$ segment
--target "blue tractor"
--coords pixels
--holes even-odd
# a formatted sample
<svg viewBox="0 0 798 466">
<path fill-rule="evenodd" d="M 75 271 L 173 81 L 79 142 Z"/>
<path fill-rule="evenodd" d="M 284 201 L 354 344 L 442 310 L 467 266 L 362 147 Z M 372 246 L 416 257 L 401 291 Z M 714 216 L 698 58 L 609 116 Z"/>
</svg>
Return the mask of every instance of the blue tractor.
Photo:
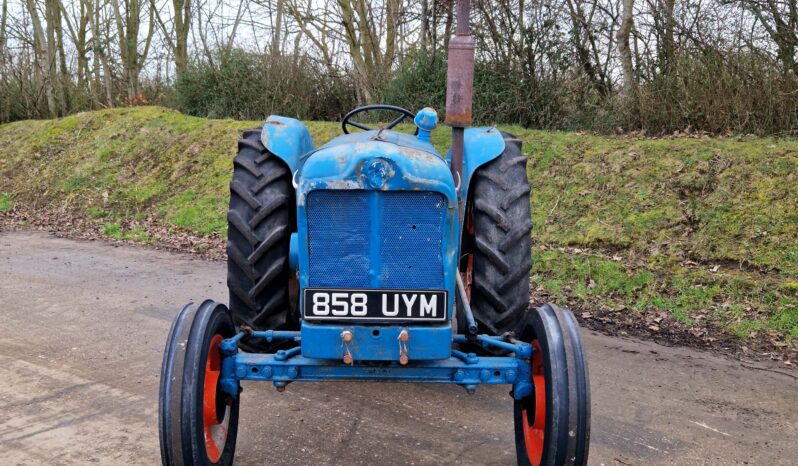
<svg viewBox="0 0 798 466">
<path fill-rule="evenodd" d="M 460 0 L 457 12 L 457 35 L 450 39 L 446 123 L 452 127 L 452 147 L 444 157 L 429 141 L 439 117 L 430 107 L 416 113 L 394 106 L 366 106 L 351 111 L 341 121 L 344 134 L 315 149 L 307 128 L 298 120 L 271 115 L 261 129 L 245 132 L 235 157 L 228 222 L 228 266 L 229 306 L 211 301 L 186 306 L 174 319 L 164 355 L 159 402 L 161 452 L 164 465 L 227 465 L 233 463 L 242 380 L 268 381 L 282 392 L 292 381 L 379 381 L 458 384 L 472 394 L 480 384 L 510 384 L 514 407 L 516 452 L 518 464 L 585 465 L 588 457 L 590 418 L 587 367 L 576 322 L 571 312 L 552 305 L 529 308 L 529 273 L 531 266 L 530 191 L 521 141 L 492 127 L 470 128 L 474 56 L 474 43 L 468 28 L 469 2 Z M 376 129 L 358 121 L 357 115 L 374 110 L 396 112 L 392 121 Z M 394 128 L 406 119 L 415 123 L 416 134 L 401 133 Z"/>
</svg>

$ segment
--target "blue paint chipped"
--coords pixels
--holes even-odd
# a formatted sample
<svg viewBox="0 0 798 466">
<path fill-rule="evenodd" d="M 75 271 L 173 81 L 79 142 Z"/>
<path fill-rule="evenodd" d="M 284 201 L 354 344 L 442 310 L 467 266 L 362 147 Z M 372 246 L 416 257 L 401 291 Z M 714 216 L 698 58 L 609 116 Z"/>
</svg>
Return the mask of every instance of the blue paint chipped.
<svg viewBox="0 0 798 466">
<path fill-rule="evenodd" d="M 478 168 L 496 158 L 502 154 L 505 148 L 505 142 L 499 130 L 494 127 L 481 127 L 477 128 L 469 128 L 464 131 L 463 177 L 461 189 L 464 202 L 468 200 L 468 192 L 473 175 Z M 451 159 L 450 151 L 447 155 L 447 161 Z"/>
<path fill-rule="evenodd" d="M 293 174 L 299 167 L 300 157 L 314 150 L 314 145 L 308 129 L 301 121 L 292 118 L 270 115 L 264 124 L 261 136 L 261 141 L 268 151 L 274 154 L 285 162 Z"/>
<path fill-rule="evenodd" d="M 388 361 L 398 361 L 400 356 L 398 338 L 401 330 L 408 330 L 410 337 L 407 345 L 410 357 L 414 360 L 436 360 L 447 359 L 451 354 L 452 330 L 450 326 L 432 326 L 420 327 L 357 325 L 350 325 L 345 328 L 353 333 L 353 342 L 343 345 L 341 338 L 342 325 L 328 324 L 310 324 L 303 322 L 301 333 L 303 341 L 313 341 L 314 345 L 302 345 L 302 355 L 307 358 L 330 359 L 341 360 L 347 348 L 355 361 L 371 360 Z"/>
<path fill-rule="evenodd" d="M 418 139 L 425 142 L 429 142 L 431 133 L 438 125 L 438 116 L 436 111 L 430 107 L 426 107 L 418 112 L 414 120 L 415 125 L 418 127 Z"/>
<path fill-rule="evenodd" d="M 427 153 L 439 157 L 441 157 L 431 142 L 422 140 L 413 135 L 389 130 L 373 130 L 341 135 L 333 139 L 319 148 L 314 152 L 305 154 L 302 158 L 302 163 L 318 152 L 334 149 L 345 153 L 351 150 L 352 146 L 357 146 L 362 144 L 377 143 L 385 143 L 390 144 L 397 148 L 404 148 Z"/>
<path fill-rule="evenodd" d="M 429 332 L 429 340 L 417 349 L 416 357 L 445 359 L 450 356 L 453 335 L 451 317 L 454 313 L 458 251 L 462 225 L 457 212 L 457 191 L 446 158 L 441 157 L 429 140 L 429 132 L 437 126 L 437 116 L 433 109 L 424 109 L 417 114 L 418 136 L 387 130 L 368 131 L 339 136 L 315 150 L 306 127 L 299 120 L 271 116 L 264 126 L 263 139 L 268 149 L 287 163 L 296 176 L 297 232 L 291 237 L 291 265 L 298 273 L 300 290 L 312 286 L 339 288 L 440 289 L 448 291 L 447 323 L 417 327 Z M 465 202 L 473 173 L 481 166 L 499 156 L 504 151 L 504 139 L 496 128 L 472 128 L 465 131 L 464 167 L 461 193 Z M 341 358 L 340 337 L 342 325 L 302 322 L 302 340 L 315 342 L 302 354 L 309 356 Z M 397 360 L 396 349 L 364 339 L 358 351 L 357 360 Z M 337 338 L 338 347 L 327 344 Z"/>
</svg>

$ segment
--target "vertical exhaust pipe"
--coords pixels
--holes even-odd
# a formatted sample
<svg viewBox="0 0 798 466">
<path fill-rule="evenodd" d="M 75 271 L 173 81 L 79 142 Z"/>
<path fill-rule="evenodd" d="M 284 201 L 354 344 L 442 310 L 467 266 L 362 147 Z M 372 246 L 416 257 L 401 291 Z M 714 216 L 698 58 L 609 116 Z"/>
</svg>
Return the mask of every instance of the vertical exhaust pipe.
<svg viewBox="0 0 798 466">
<path fill-rule="evenodd" d="M 462 176 L 464 141 L 464 131 L 472 122 L 472 113 L 475 43 L 470 34 L 470 0 L 458 0 L 456 7 L 456 35 L 450 39 L 448 47 L 447 91 L 445 123 L 452 127 L 451 168 L 453 179 L 462 187 Z M 462 219 L 462 206 L 461 189 L 458 193 L 458 207 Z"/>
</svg>

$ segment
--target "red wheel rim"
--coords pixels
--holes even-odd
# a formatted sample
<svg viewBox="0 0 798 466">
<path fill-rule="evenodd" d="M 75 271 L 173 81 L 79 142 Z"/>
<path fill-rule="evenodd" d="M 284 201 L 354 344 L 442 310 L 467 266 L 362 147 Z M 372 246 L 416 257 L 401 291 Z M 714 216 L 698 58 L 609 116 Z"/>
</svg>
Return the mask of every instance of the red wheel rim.
<svg viewBox="0 0 798 466">
<path fill-rule="evenodd" d="M 532 382 L 534 387 L 535 405 L 535 411 L 530 415 L 534 416 L 534 420 L 531 420 L 526 408 L 522 408 L 522 421 L 524 441 L 528 458 L 531 464 L 538 465 L 541 463 L 543 451 L 545 428 L 546 398 L 544 369 L 543 366 L 543 357 L 538 340 L 533 340 L 532 345 L 534 349 L 532 360 Z"/>
<path fill-rule="evenodd" d="M 225 405 L 225 413 L 217 413 L 217 395 L 218 383 L 221 372 L 221 362 L 220 345 L 223 340 L 222 335 L 216 334 L 212 338 L 208 348 L 208 354 L 205 371 L 203 394 L 203 411 L 204 437 L 207 455 L 211 463 L 217 463 L 221 458 L 227 437 L 229 418 L 229 406 Z M 222 414 L 221 420 L 219 414 Z"/>
<path fill-rule="evenodd" d="M 465 270 L 460 271 L 467 297 L 470 302 L 471 296 L 471 292 L 473 281 L 474 255 L 473 253 L 468 253 L 464 255 L 466 262 Z M 473 213 L 469 208 L 466 214 L 464 228 L 472 238 L 475 232 Z"/>
<path fill-rule="evenodd" d="M 468 300 L 470 301 L 471 297 L 471 292 L 473 280 L 473 254 L 466 254 L 466 270 L 461 272 L 461 275 Z"/>
</svg>

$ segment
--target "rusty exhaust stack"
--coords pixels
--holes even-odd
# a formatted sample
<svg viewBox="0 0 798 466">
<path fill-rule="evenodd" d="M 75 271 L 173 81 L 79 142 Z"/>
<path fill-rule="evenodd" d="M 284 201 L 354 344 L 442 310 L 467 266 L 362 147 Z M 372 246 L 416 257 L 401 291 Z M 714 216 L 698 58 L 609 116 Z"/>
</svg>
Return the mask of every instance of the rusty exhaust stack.
<svg viewBox="0 0 798 466">
<path fill-rule="evenodd" d="M 452 127 L 451 168 L 452 174 L 456 183 L 462 184 L 462 174 L 464 143 L 464 130 L 472 123 L 472 111 L 475 43 L 470 34 L 470 0 L 458 0 L 456 7 L 456 35 L 450 39 L 448 47 L 447 91 L 445 123 Z M 458 190 L 459 211 L 462 216 L 462 200 Z"/>
</svg>

